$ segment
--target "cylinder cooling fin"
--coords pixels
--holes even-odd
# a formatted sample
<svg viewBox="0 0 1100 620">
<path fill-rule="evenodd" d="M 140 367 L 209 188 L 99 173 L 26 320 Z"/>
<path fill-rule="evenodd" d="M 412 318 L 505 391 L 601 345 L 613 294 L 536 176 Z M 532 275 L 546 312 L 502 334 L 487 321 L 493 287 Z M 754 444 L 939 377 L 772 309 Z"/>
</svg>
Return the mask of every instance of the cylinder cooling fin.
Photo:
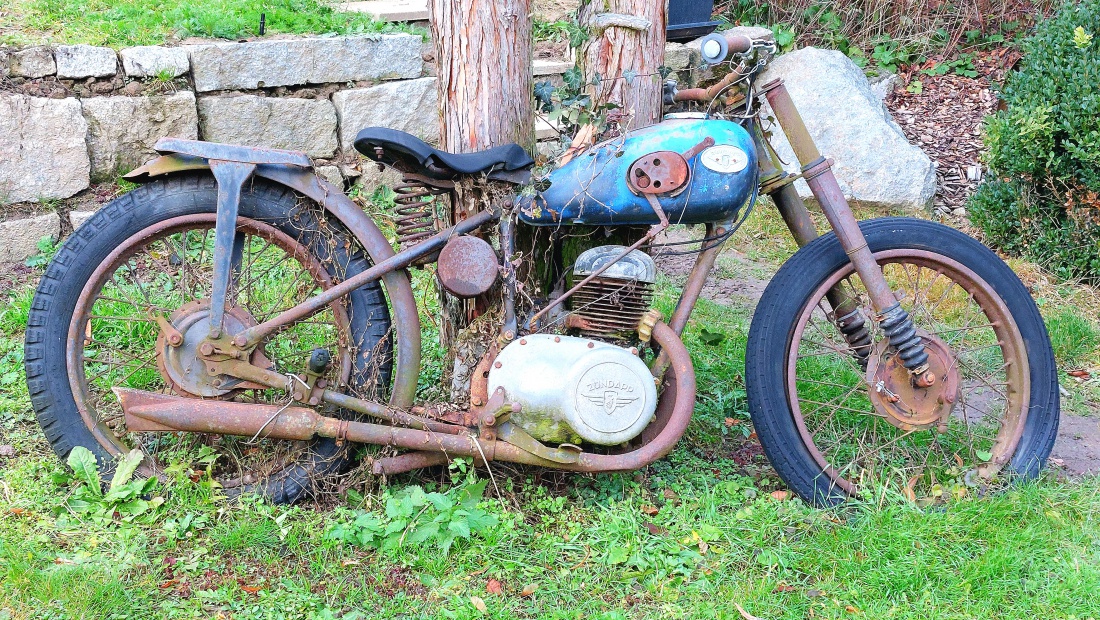
<svg viewBox="0 0 1100 620">
<path fill-rule="evenodd" d="M 656 279 L 656 264 L 650 256 L 640 250 L 634 250 L 577 291 L 571 298 L 571 311 L 576 318 L 571 322 L 583 335 L 606 338 L 629 337 L 634 333 L 643 315 L 651 306 L 654 295 L 654 283 Z M 573 277 L 580 279 L 598 271 L 625 251 L 625 246 L 609 245 L 591 248 L 580 255 L 574 264 Z"/>
</svg>

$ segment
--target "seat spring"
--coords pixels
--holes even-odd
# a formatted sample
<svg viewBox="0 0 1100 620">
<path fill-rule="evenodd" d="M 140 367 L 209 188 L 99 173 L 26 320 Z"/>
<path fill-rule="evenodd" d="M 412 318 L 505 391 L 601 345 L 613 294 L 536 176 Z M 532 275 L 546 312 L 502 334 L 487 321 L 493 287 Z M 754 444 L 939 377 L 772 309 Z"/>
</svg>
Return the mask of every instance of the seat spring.
<svg viewBox="0 0 1100 620">
<path fill-rule="evenodd" d="M 398 243 L 403 251 L 413 246 L 421 240 L 433 236 L 437 231 L 435 220 L 435 206 L 439 195 L 446 193 L 446 189 L 435 187 L 406 175 L 401 183 L 394 186 L 396 209 L 395 225 Z"/>
</svg>

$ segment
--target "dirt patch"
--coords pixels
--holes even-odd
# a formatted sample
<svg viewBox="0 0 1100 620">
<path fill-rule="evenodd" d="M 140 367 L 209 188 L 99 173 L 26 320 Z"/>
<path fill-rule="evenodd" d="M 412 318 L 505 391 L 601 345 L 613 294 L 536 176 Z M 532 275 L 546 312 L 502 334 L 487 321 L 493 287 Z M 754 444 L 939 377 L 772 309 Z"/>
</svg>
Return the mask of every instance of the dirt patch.
<svg viewBox="0 0 1100 620">
<path fill-rule="evenodd" d="M 765 271 L 771 271 L 766 265 L 748 259 L 732 248 L 727 248 L 721 256 L 722 271 L 736 273 L 731 277 L 722 277 L 713 269 L 706 282 L 702 292 L 703 299 L 726 305 L 737 303 L 754 306 L 763 294 L 768 282 L 750 274 Z M 683 283 L 691 272 L 697 257 L 696 253 L 676 254 L 698 249 L 698 245 L 675 245 L 661 248 L 654 248 L 652 253 L 660 271 L 670 277 L 679 284 Z M 680 243 L 700 238 L 702 234 L 701 230 L 694 231 L 680 227 L 670 229 L 657 239 L 657 243 Z"/>
<path fill-rule="evenodd" d="M 1100 417 L 1087 417 L 1063 413 L 1061 417 L 1058 434 L 1051 456 L 1050 463 L 1055 466 L 1061 467 L 1070 475 L 1100 474 Z"/>
</svg>

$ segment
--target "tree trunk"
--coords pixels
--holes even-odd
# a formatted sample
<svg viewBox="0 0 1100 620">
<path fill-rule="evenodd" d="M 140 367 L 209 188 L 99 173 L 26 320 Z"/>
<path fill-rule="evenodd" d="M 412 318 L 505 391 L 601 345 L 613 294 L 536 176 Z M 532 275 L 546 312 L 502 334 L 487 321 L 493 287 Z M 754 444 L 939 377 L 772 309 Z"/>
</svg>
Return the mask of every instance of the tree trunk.
<svg viewBox="0 0 1100 620">
<path fill-rule="evenodd" d="M 578 58 L 585 79 L 590 85 L 598 76 L 600 84 L 589 86 L 589 91 L 596 103 L 614 103 L 620 105 L 625 115 L 623 129 L 642 128 L 657 123 L 660 117 L 662 94 L 662 81 L 658 72 L 663 60 L 666 37 L 666 2 L 662 0 L 582 0 L 578 20 L 581 26 L 588 29 L 589 37 L 580 48 Z"/>
<path fill-rule="evenodd" d="M 430 0 L 430 18 L 432 38 L 435 46 L 441 120 L 441 146 L 445 151 L 470 152 L 515 142 L 532 151 L 535 144 L 531 103 L 532 83 L 532 50 L 530 0 Z"/>
<path fill-rule="evenodd" d="M 460 153 L 472 152 L 514 142 L 533 152 L 535 141 L 532 105 L 532 29 L 530 0 L 430 0 L 429 5 L 432 38 L 436 52 L 442 149 Z M 441 310 L 440 337 L 448 352 L 447 366 L 450 370 L 452 399 L 461 402 L 468 387 L 469 374 L 484 352 L 484 330 L 470 324 L 480 313 L 494 307 L 487 299 L 463 300 L 454 298 L 440 288 Z M 490 200 L 509 201 L 508 197 L 501 195 L 502 188 L 465 181 L 456 184 L 450 208 L 450 223 L 456 223 L 485 208 Z"/>
</svg>

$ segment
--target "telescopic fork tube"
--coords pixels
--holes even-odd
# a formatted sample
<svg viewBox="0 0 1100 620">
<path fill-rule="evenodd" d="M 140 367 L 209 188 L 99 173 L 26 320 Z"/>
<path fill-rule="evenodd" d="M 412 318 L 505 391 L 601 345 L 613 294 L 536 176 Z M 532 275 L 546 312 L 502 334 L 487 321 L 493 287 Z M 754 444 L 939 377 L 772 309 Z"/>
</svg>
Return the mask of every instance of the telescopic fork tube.
<svg viewBox="0 0 1100 620">
<path fill-rule="evenodd" d="M 936 381 L 934 375 L 928 371 L 928 356 L 907 312 L 902 309 L 866 241 L 856 219 L 841 190 L 832 169 L 832 162 L 822 156 L 807 129 L 781 78 L 763 85 L 762 91 L 801 165 L 803 176 L 867 290 L 876 314 L 876 319 L 918 386 L 927 387 Z"/>
</svg>

